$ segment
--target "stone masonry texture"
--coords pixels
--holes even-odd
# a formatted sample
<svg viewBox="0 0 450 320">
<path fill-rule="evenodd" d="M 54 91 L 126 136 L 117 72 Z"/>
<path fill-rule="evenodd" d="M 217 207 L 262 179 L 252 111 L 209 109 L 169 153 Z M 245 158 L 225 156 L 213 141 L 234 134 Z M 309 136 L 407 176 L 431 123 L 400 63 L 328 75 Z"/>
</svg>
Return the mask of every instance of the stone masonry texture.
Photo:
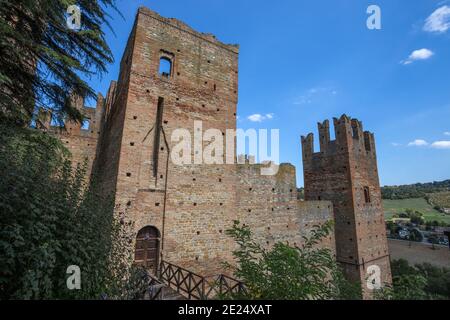
<svg viewBox="0 0 450 320">
<path fill-rule="evenodd" d="M 66 132 L 55 131 L 72 152 L 74 162 L 88 161 L 89 174 L 96 179 L 98 188 L 106 196 L 114 196 L 116 212 L 124 212 L 134 223 L 136 232 L 149 225 L 158 229 L 160 236 L 159 258 L 206 276 L 224 273 L 222 262 L 233 263 L 232 252 L 236 244 L 224 233 L 237 220 L 250 227 L 259 243 L 268 248 L 278 241 L 300 246 L 313 227 L 335 219 L 335 232 L 320 245 L 330 248 L 345 268 L 350 278 L 363 281 L 365 267 L 376 262 L 382 268 L 386 283 L 390 281 L 389 261 L 383 220 L 373 135 L 363 132 L 360 122 L 343 117 L 335 125 L 339 133 L 336 141 L 330 141 L 324 127 L 320 153 L 312 153 L 312 134 L 303 139 L 303 153 L 306 201 L 298 200 L 294 165 L 281 164 L 276 175 L 261 175 L 261 167 L 267 164 L 254 164 L 250 157 L 238 162 L 233 154 L 233 164 L 192 164 L 176 165 L 171 159 L 171 151 L 177 143 L 170 140 L 175 129 L 187 129 L 193 138 L 198 134 L 197 130 L 218 129 L 225 137 L 227 129 L 236 129 L 236 113 L 238 98 L 238 62 L 239 46 L 220 43 L 212 34 L 199 33 L 180 21 L 163 17 L 142 6 L 137 12 L 136 19 L 120 64 L 120 73 L 117 81 L 112 82 L 105 99 L 100 94 L 96 109 L 85 108 L 82 101 L 76 101 L 91 121 L 89 130 L 82 130 L 79 124 L 69 125 Z M 170 70 L 163 74 L 159 72 L 161 58 L 170 62 Z M 365 203 L 363 190 L 367 186 L 370 190 L 371 204 Z M 194 127 L 194 122 L 201 121 L 201 129 Z M 208 147 L 208 142 L 203 142 L 202 148 Z M 199 156 L 192 150 L 192 158 Z"/>
<path fill-rule="evenodd" d="M 320 152 L 314 152 L 313 143 L 313 133 L 302 139 L 305 192 L 305 200 L 327 200 L 333 203 L 334 213 L 337 261 L 342 265 L 349 279 L 362 282 L 364 289 L 368 274 L 367 269 L 374 264 L 380 268 L 382 283 L 391 283 L 391 277 L 389 253 L 387 242 L 378 174 L 374 136 L 371 132 L 363 131 L 362 122 L 344 115 L 338 119 L 334 119 L 335 140 L 330 140 L 329 120 L 318 124 L 319 130 Z"/>
</svg>

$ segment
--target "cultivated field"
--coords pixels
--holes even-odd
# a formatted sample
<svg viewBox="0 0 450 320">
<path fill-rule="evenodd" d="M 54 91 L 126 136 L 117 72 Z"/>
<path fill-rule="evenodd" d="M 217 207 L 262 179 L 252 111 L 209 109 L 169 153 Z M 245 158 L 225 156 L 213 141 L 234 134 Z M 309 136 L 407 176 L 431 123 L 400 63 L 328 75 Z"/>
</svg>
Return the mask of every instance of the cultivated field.
<svg viewBox="0 0 450 320">
<path fill-rule="evenodd" d="M 434 209 L 425 199 L 421 198 L 412 198 L 414 199 L 391 200 L 383 200 L 383 204 L 385 212 L 385 216 L 386 220 L 390 220 L 394 214 L 404 213 L 406 209 L 410 209 L 418 211 L 422 213 L 424 217 L 425 221 L 437 221 L 441 222 L 450 223 L 450 215 L 446 215 Z"/>
</svg>

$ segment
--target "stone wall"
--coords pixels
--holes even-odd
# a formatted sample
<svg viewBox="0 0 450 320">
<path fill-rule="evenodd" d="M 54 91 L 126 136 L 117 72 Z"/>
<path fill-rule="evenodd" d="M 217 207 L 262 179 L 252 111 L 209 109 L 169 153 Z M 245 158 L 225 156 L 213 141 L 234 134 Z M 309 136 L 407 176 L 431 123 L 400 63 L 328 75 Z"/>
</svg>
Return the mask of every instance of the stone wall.
<svg viewBox="0 0 450 320">
<path fill-rule="evenodd" d="M 260 174 L 262 165 L 248 163 L 237 165 L 237 207 L 239 220 L 255 231 L 255 235 L 261 244 L 269 247 L 276 242 L 282 242 L 299 247 L 303 242 L 302 237 L 307 236 L 313 227 L 333 219 L 331 203 L 327 201 L 301 201 L 297 199 L 296 175 L 294 166 L 290 164 L 281 164 L 277 174 L 273 176 Z M 334 251 L 334 234 L 323 242 Z"/>
<path fill-rule="evenodd" d="M 82 126 L 82 123 L 70 122 L 65 123 L 65 128 L 52 125 L 49 116 L 45 125 L 45 129 L 50 133 L 60 138 L 61 140 L 72 154 L 72 162 L 74 167 L 86 163 L 87 167 L 86 178 L 88 182 L 92 171 L 93 163 L 97 154 L 97 146 L 102 125 L 103 110 L 104 104 L 104 99 L 102 95 L 98 93 L 96 107 L 86 107 L 84 104 L 84 100 L 78 97 L 73 97 L 73 104 L 86 116 L 86 125 Z"/>
<path fill-rule="evenodd" d="M 320 152 L 314 152 L 312 134 L 302 138 L 305 188 L 305 200 L 328 200 L 332 202 L 334 207 L 337 259 L 343 266 L 349 278 L 353 280 L 365 283 L 369 266 L 376 265 L 381 268 L 381 279 L 383 283 L 391 283 L 391 275 L 383 212 L 378 174 L 374 137 L 372 133 L 362 131 L 362 123 L 355 119 L 351 119 L 344 115 L 339 119 L 334 118 L 335 140 L 330 140 L 329 121 L 319 123 Z"/>
<path fill-rule="evenodd" d="M 252 228 L 258 241 L 265 246 L 270 246 L 276 241 L 286 241 L 293 245 L 300 245 L 303 237 L 315 225 L 332 219 L 332 208 L 329 202 L 300 202 L 297 198 L 294 166 L 282 165 L 278 174 L 274 176 L 261 176 L 259 165 L 243 164 L 191 164 L 177 165 L 170 160 L 170 153 L 176 144 L 171 138 L 175 129 L 186 128 L 194 140 L 198 133 L 193 121 L 201 121 L 200 133 L 210 128 L 218 129 L 225 135 L 226 129 L 236 129 L 238 58 L 238 46 L 222 44 L 211 35 L 199 33 L 178 20 L 164 18 L 146 8 L 140 8 L 121 63 L 121 70 L 118 82 L 112 84 L 106 99 L 103 129 L 101 133 L 95 169 L 102 191 L 106 194 L 114 194 L 117 211 L 126 213 L 135 224 L 136 232 L 146 226 L 154 226 L 161 232 L 160 253 L 162 259 L 200 273 L 205 276 L 223 272 L 222 262 L 231 261 L 234 242 L 224 233 L 236 219 Z M 168 74 L 159 74 L 160 58 L 170 59 L 172 67 Z M 324 242 L 334 251 L 334 241 L 332 236 Z M 198 154 L 191 149 L 191 157 L 198 160 Z"/>
</svg>

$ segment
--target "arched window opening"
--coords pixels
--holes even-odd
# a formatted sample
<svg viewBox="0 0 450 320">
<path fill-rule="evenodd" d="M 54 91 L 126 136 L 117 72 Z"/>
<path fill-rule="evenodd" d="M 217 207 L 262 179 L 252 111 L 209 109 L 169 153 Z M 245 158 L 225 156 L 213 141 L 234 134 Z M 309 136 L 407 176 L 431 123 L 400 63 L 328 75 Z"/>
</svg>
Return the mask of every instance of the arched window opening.
<svg viewBox="0 0 450 320">
<path fill-rule="evenodd" d="M 164 77 L 168 78 L 171 76 L 172 66 L 172 62 L 169 58 L 165 57 L 161 57 L 160 59 L 159 70 L 159 74 Z"/>
</svg>

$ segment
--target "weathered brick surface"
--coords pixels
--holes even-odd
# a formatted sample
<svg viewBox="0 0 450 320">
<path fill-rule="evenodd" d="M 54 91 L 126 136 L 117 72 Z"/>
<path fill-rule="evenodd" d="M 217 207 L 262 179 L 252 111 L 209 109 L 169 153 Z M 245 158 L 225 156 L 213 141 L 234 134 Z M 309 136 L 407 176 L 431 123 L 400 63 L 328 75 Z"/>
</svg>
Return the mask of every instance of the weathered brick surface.
<svg viewBox="0 0 450 320">
<path fill-rule="evenodd" d="M 259 241 L 269 247 L 279 241 L 295 246 L 302 245 L 302 236 L 307 236 L 313 226 L 324 223 L 331 219 L 332 205 L 327 201 L 301 201 L 297 199 L 297 193 L 295 167 L 290 164 L 281 164 L 277 176 L 264 176 L 260 174 L 260 165 L 243 164 L 237 166 L 237 174 L 238 180 L 237 205 L 240 220 L 251 227 Z M 325 239 L 323 244 L 334 250 L 334 238 L 331 234 L 329 239 Z"/>
<path fill-rule="evenodd" d="M 160 258 L 207 276 L 223 272 L 221 262 L 232 261 L 232 251 L 236 244 L 224 233 L 236 219 L 251 227 L 260 244 L 269 247 L 278 240 L 294 245 L 300 245 L 313 226 L 333 219 L 333 207 L 330 201 L 298 201 L 295 179 L 295 168 L 288 164 L 282 164 L 277 175 L 265 176 L 260 174 L 261 164 L 203 164 L 175 165 L 169 157 L 175 143 L 170 140 L 174 129 L 186 128 L 194 138 L 194 121 L 202 121 L 203 131 L 213 128 L 223 131 L 236 128 L 236 111 L 238 95 L 238 46 L 222 44 L 214 36 L 197 32 L 178 20 L 164 18 L 146 8 L 140 8 L 123 57 L 118 81 L 112 83 L 105 101 L 101 106 L 100 131 L 93 168 L 99 189 L 106 195 L 114 196 L 117 211 L 126 213 L 135 223 L 136 232 L 146 226 L 155 226 L 160 232 Z M 158 73 L 160 57 L 170 58 L 173 66 L 169 78 Z M 321 244 L 335 250 L 334 233 Z M 158 106 L 161 97 L 165 100 L 158 120 Z M 76 153 L 80 147 L 74 142 L 68 143 Z"/>
<path fill-rule="evenodd" d="M 202 131 L 212 128 L 225 132 L 236 127 L 238 60 L 238 46 L 221 44 L 213 35 L 199 33 L 177 20 L 164 18 L 145 8 L 140 8 L 123 56 L 118 82 L 112 82 L 105 101 L 100 95 L 96 109 L 85 108 L 82 101 L 76 101 L 92 121 L 89 131 L 81 130 L 80 125 L 68 124 L 66 133 L 51 130 L 59 135 L 73 153 L 74 164 L 88 159 L 89 170 L 93 169 L 99 188 L 105 195 L 114 197 L 117 212 L 125 212 L 135 222 L 136 232 L 146 226 L 155 226 L 160 232 L 160 258 L 208 276 L 222 271 L 222 262 L 231 260 L 235 243 L 224 233 L 236 219 L 251 227 L 257 240 L 267 248 L 279 241 L 299 246 L 314 225 L 335 219 L 335 232 L 321 244 L 336 251 L 337 260 L 342 263 L 350 279 L 364 281 L 367 267 L 375 263 L 382 269 L 382 281 L 389 283 L 391 277 L 384 225 L 373 135 L 363 131 L 361 123 L 344 116 L 335 120 L 336 141 L 330 141 L 328 121 L 319 125 L 321 152 L 314 153 L 312 134 L 302 140 L 305 183 L 305 201 L 298 201 L 294 166 L 282 163 L 276 176 L 264 176 L 260 174 L 261 164 L 205 164 L 175 165 L 169 158 L 174 145 L 171 138 L 174 129 L 186 128 L 194 138 L 194 121 L 202 121 Z M 168 78 L 158 73 L 160 57 L 170 58 L 173 67 Z M 370 202 L 366 203 L 364 188 L 369 190 Z M 158 120 L 158 105 L 162 98 L 163 102 Z"/>
<path fill-rule="evenodd" d="M 86 160 L 87 167 L 87 181 L 89 179 L 93 165 L 97 152 L 97 145 L 102 125 L 103 110 L 104 104 L 104 99 L 102 95 L 98 93 L 96 108 L 84 106 L 84 101 L 79 98 L 74 98 L 74 105 L 85 115 L 89 122 L 89 126 L 83 130 L 80 123 L 71 122 L 65 123 L 66 129 L 51 125 L 49 116 L 44 126 L 50 133 L 59 137 L 72 154 L 72 163 L 75 168 L 78 164 L 83 165 Z"/>
<path fill-rule="evenodd" d="M 351 119 L 344 115 L 339 119 L 334 119 L 334 124 L 336 140 L 330 141 L 329 122 L 319 123 L 320 152 L 314 152 L 313 143 L 313 133 L 302 139 L 305 188 L 305 200 L 330 200 L 333 204 L 334 210 L 337 259 L 344 267 L 349 278 L 365 282 L 367 275 L 367 268 L 372 265 L 378 265 L 381 269 L 382 282 L 391 283 L 391 274 L 389 262 L 389 252 L 387 244 L 376 157 L 375 143 L 373 133 L 363 132 L 362 123 L 355 119 Z M 365 187 L 368 192 L 368 200 L 365 196 Z"/>
</svg>

